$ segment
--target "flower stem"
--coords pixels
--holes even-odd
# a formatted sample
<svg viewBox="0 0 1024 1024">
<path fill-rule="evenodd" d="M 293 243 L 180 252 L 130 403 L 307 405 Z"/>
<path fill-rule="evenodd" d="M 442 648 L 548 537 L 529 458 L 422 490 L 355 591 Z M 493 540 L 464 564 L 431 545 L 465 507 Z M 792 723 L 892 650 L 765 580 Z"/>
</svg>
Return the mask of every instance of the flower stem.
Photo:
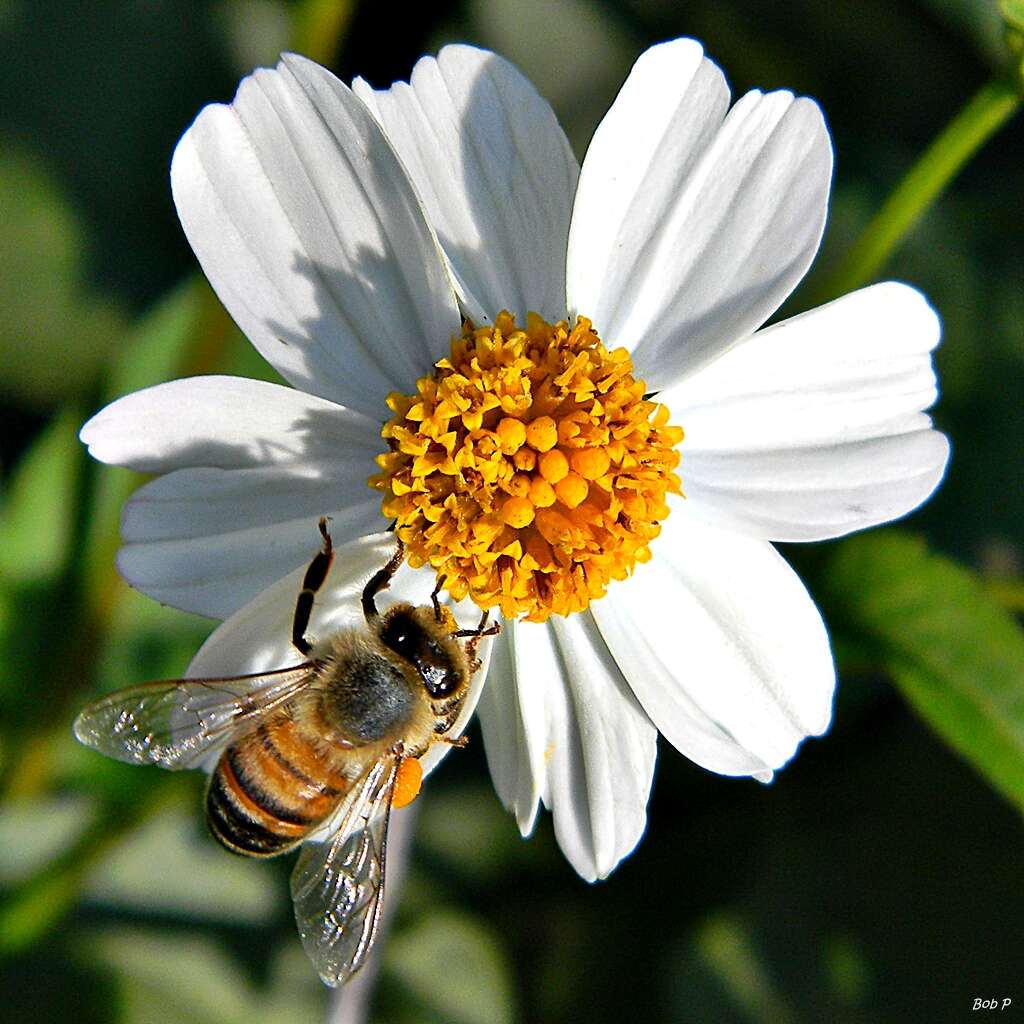
<svg viewBox="0 0 1024 1024">
<path fill-rule="evenodd" d="M 862 286 L 872 280 L 903 238 L 915 225 L 951 180 L 988 138 L 1007 122 L 1020 106 L 1021 96 L 1011 83 L 995 80 L 982 87 L 957 114 L 906 175 L 847 252 L 837 268 L 811 290 L 806 306 L 818 305 Z"/>
</svg>

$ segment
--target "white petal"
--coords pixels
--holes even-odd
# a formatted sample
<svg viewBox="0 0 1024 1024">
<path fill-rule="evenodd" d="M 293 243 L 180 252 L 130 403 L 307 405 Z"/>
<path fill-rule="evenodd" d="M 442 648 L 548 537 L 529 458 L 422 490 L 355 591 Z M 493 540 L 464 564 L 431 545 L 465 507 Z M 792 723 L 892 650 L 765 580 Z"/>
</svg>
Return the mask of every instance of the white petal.
<svg viewBox="0 0 1024 1024">
<path fill-rule="evenodd" d="M 457 308 L 437 245 L 403 169 L 373 118 L 345 85 L 311 61 L 287 54 L 275 70 L 260 69 L 242 82 L 232 104 L 206 106 L 178 144 L 170 173 L 174 197 L 185 232 L 210 281 L 232 316 L 257 348 L 289 381 L 305 390 L 379 417 L 389 390 L 408 389 L 446 349 L 452 333 L 461 328 Z"/>
<path fill-rule="evenodd" d="M 225 618 L 284 574 L 309 561 L 317 551 L 317 521 L 325 514 L 332 520 L 332 535 L 341 542 L 376 532 L 385 524 L 374 499 L 332 510 L 327 500 L 344 500 L 345 494 L 332 494 L 325 486 L 297 498 L 293 516 L 265 523 L 268 513 L 258 506 L 260 487 L 269 485 L 264 474 L 258 472 L 244 482 L 244 494 L 239 495 L 243 482 L 221 478 L 220 499 L 228 498 L 217 510 L 218 520 L 211 519 L 209 506 L 215 487 L 200 471 L 179 471 L 156 483 L 171 496 L 161 502 L 152 487 L 141 489 L 126 508 L 121 532 L 124 543 L 117 556 L 118 571 L 131 586 L 165 604 L 212 618 Z M 177 516 L 186 516 L 178 534 L 160 539 L 136 540 L 150 529 L 174 530 Z M 239 515 L 232 522 L 231 507 L 239 508 Z M 199 535 L 187 536 L 189 528 Z M 277 483 L 287 489 L 287 481 Z"/>
<path fill-rule="evenodd" d="M 652 389 L 661 390 L 704 365 L 760 326 L 778 307 L 806 271 L 818 247 L 825 220 L 832 161 L 830 140 L 817 104 L 786 92 L 748 93 L 724 116 L 730 94 L 721 73 L 693 40 L 679 40 L 654 47 L 641 56 L 594 137 L 582 168 L 570 233 L 567 279 L 569 309 L 591 318 L 607 343 L 631 349 L 637 369 Z"/>
<path fill-rule="evenodd" d="M 511 654 L 496 657 L 480 713 L 493 777 L 500 797 L 514 811 L 525 835 L 533 827 L 538 796 L 553 812 L 555 833 L 562 850 L 577 872 L 589 881 L 604 877 L 634 848 L 643 833 L 656 753 L 656 731 L 636 702 L 589 615 L 577 615 L 545 624 L 505 623 L 505 642 Z"/>
<path fill-rule="evenodd" d="M 188 667 L 187 677 L 218 677 L 264 672 L 300 663 L 303 659 L 291 643 L 292 619 L 305 568 L 300 568 L 274 583 L 223 623 L 208 638 Z M 386 563 L 394 552 L 394 535 L 381 533 L 337 547 L 333 568 L 316 598 L 308 635 L 321 638 L 344 628 L 366 628 L 359 601 L 367 580 Z M 428 603 L 434 580 L 433 572 L 412 569 L 403 564 L 393 578 L 390 588 L 376 599 L 380 610 L 401 599 L 416 604 Z M 485 638 L 478 651 L 485 666 L 477 674 L 452 736 L 460 735 L 476 708 L 489 656 L 489 641 Z M 450 749 L 449 744 L 437 743 L 421 758 L 425 772 L 431 771 Z M 457 617 L 468 627 L 467 609 L 453 605 Z"/>
<path fill-rule="evenodd" d="M 237 675 L 269 671 L 301 662 L 303 658 L 291 643 L 291 624 L 306 565 L 275 582 L 233 615 L 213 632 L 190 663 L 187 674 L 191 677 Z M 310 635 L 322 637 L 337 629 L 359 625 L 361 621 L 360 598 L 367 579 L 387 562 L 394 552 L 394 538 L 382 532 L 339 547 L 327 580 L 317 596 L 310 624 Z M 402 566 L 387 595 L 397 593 L 398 582 L 417 584 L 419 575 Z M 310 546 L 309 561 L 318 549 L 315 540 Z M 429 595 L 430 587 L 427 583 L 425 595 Z"/>
<path fill-rule="evenodd" d="M 387 91 L 375 91 L 359 78 L 353 84 L 354 92 L 372 109 L 413 180 L 453 270 L 466 311 L 474 320 L 490 320 L 504 308 L 516 314 L 524 324 L 527 311 L 536 311 L 551 321 L 565 316 L 565 251 L 578 165 L 551 108 L 517 69 L 493 53 L 462 44 L 443 48 L 436 60 L 427 56 L 418 62 L 408 83 L 397 83 Z"/>
<path fill-rule="evenodd" d="M 922 411 L 934 402 L 937 392 L 930 353 L 939 342 L 940 323 L 922 295 L 905 285 L 891 282 L 870 287 L 758 333 L 703 370 L 660 396 L 684 430 L 682 478 L 692 511 L 745 532 L 775 540 L 802 541 L 833 537 L 895 519 L 921 504 L 938 485 L 948 460 L 949 444 Z"/>
<path fill-rule="evenodd" d="M 764 779 L 791 758 L 804 737 L 821 734 L 829 725 L 835 678 L 828 640 L 821 617 L 798 577 L 769 543 L 707 525 L 683 507 L 674 508 L 652 548 L 653 557 L 629 579 L 611 586 L 606 597 L 592 605 L 592 612 L 611 651 L 640 702 L 657 727 L 682 753 L 710 770 L 729 775 L 754 775 Z"/>
<path fill-rule="evenodd" d="M 282 386 L 230 377 L 204 377 L 171 382 L 124 397 L 103 410 L 84 426 L 81 435 L 95 458 L 146 472 L 173 471 L 137 490 L 124 510 L 119 568 L 130 584 L 164 603 L 216 618 L 226 617 L 276 579 L 312 558 L 318 544 L 316 524 L 321 515 L 332 516 L 332 532 L 337 544 L 382 529 L 378 495 L 366 485 L 381 447 L 378 427 L 362 415 Z"/>
<path fill-rule="evenodd" d="M 268 465 L 317 465 L 335 458 L 349 458 L 349 449 L 370 460 L 382 450 L 379 421 L 291 388 L 245 378 L 213 375 L 172 381 L 129 394 L 108 405 L 84 425 L 79 436 L 95 459 L 146 473 L 160 473 L 187 467 L 210 466 L 226 469 Z"/>
<path fill-rule="evenodd" d="M 527 836 L 533 831 L 540 802 L 543 770 L 543 743 L 538 729 L 527 731 L 516 683 L 515 666 L 511 637 L 517 627 L 513 621 L 506 621 L 493 644 L 490 668 L 479 706 L 479 715 L 489 769 L 499 800 L 515 817 L 523 835 Z"/>
</svg>

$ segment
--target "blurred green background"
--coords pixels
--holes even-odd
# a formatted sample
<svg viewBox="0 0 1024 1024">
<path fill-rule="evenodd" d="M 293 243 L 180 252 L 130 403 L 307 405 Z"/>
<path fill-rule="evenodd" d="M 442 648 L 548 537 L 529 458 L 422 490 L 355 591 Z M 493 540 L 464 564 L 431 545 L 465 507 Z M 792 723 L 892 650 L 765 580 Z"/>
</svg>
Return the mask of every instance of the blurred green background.
<svg viewBox="0 0 1024 1024">
<path fill-rule="evenodd" d="M 95 1022 L 303 1022 L 327 1019 L 330 1001 L 300 949 L 287 896 L 288 863 L 253 863 L 225 855 L 204 832 L 200 779 L 117 765 L 74 745 L 69 722 L 84 701 L 136 680 L 179 676 L 211 625 L 133 594 L 113 572 L 119 506 L 139 479 L 89 463 L 75 437 L 80 423 L 108 399 L 147 384 L 206 371 L 269 376 L 202 281 L 174 214 L 167 175 L 172 146 L 205 102 L 229 100 L 241 75 L 292 47 L 381 87 L 408 74 L 417 57 L 453 40 L 494 47 L 520 66 L 552 102 L 579 154 L 636 56 L 651 43 L 682 34 L 700 38 L 739 94 L 751 87 L 788 87 L 820 100 L 834 136 L 837 164 L 829 230 L 820 260 L 789 312 L 828 291 L 857 235 L 933 139 L 1008 59 L 998 9 L 982 0 L 709 2 L 439 0 L 397 11 L 384 4 L 329 1 L 5 0 L 0 1 L 0 309 L 0 459 L 0 981 L 6 1020 Z M 977 998 L 1009 998 L 1024 1012 L 1021 869 L 1024 792 L 1024 531 L 1021 440 L 1024 435 L 1024 134 L 1019 116 L 994 135 L 896 249 L 883 272 L 923 288 L 945 321 L 936 420 L 954 442 L 949 478 L 930 504 L 905 524 L 833 544 L 786 548 L 826 614 L 842 674 L 834 727 L 767 786 L 710 775 L 662 744 L 646 839 L 607 882 L 586 886 L 560 857 L 546 817 L 527 844 L 493 797 L 478 734 L 432 778 L 423 799 L 410 874 L 384 955 L 371 1019 L 396 1022 L 673 1021 L 777 1022 L 963 1019 Z"/>
</svg>

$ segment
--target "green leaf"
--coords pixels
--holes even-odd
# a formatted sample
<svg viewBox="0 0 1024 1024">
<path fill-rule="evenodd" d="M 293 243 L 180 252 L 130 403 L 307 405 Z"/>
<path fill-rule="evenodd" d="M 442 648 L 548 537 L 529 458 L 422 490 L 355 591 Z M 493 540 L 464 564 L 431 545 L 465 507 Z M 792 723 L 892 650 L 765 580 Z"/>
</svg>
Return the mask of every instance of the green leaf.
<svg viewBox="0 0 1024 1024">
<path fill-rule="evenodd" d="M 1019 31 L 1024 31 L 1024 0 L 1000 0 L 999 5 L 999 12 L 1007 25 Z"/>
<path fill-rule="evenodd" d="M 86 232 L 43 163 L 6 140 L 0 146 L 0 192 L 4 197 L 4 270 L 0 277 L 0 306 L 4 311 L 4 329 L 0 334 L 0 363 L 3 367 L 2 390 L 38 407 L 51 408 L 67 397 L 82 394 L 97 379 L 106 356 L 114 351 L 125 330 L 125 318 L 116 303 L 89 290 L 85 283 Z"/>
<path fill-rule="evenodd" d="M 491 881 L 501 876 L 512 862 L 543 863 L 545 851 L 542 844 L 524 842 L 511 816 L 504 812 L 490 784 L 476 783 L 449 785 L 443 789 L 430 788 L 423 798 L 416 840 L 419 848 L 442 861 L 446 869 L 451 869 L 479 884 Z"/>
<path fill-rule="evenodd" d="M 293 49 L 327 65 L 344 39 L 357 5 L 348 0 L 302 0 L 296 5 L 293 17 Z"/>
<path fill-rule="evenodd" d="M 82 694 L 92 699 L 118 688 L 149 680 L 178 678 L 183 674 L 192 657 L 214 628 L 210 620 L 161 605 L 144 595 L 119 583 L 118 600 L 109 620 L 106 641 L 99 655 L 93 685 Z"/>
<path fill-rule="evenodd" d="M 863 632 L 885 663 L 902 692 L 939 735 L 983 773 L 1007 797 L 1024 810 L 1024 634 L 1013 619 L 992 601 L 985 587 L 973 573 L 949 559 L 929 552 L 923 540 L 897 531 L 886 531 L 847 540 L 840 546 L 830 576 L 831 595 L 853 627 Z"/>
<path fill-rule="evenodd" d="M 326 992 L 295 940 L 272 966 L 270 984 L 257 987 L 220 946 L 203 936 L 187 933 L 168 935 L 139 928 L 115 928 L 91 934 L 83 946 L 83 956 L 110 969 L 121 981 L 121 1012 L 117 1019 L 125 1024 L 179 1024 L 304 1024 L 325 1019 Z"/>
<path fill-rule="evenodd" d="M 123 836 L 129 833 L 150 813 L 159 809 L 163 801 L 180 790 L 180 780 L 168 778 L 153 791 L 148 805 L 137 800 L 126 800 L 124 806 L 109 805 L 101 806 L 77 837 L 54 856 L 55 850 L 50 851 L 50 859 L 39 871 L 7 893 L 0 905 L 0 955 L 22 952 L 36 943 L 64 917 L 77 900 L 87 874 Z"/>
<path fill-rule="evenodd" d="M 190 802 L 184 806 L 174 805 L 147 821 L 99 862 L 86 881 L 84 896 L 94 902 L 141 911 L 185 915 L 192 920 L 208 920 L 256 925 L 265 924 L 281 910 L 284 891 L 268 862 L 230 856 L 207 834 L 202 824 L 202 807 Z"/>
<path fill-rule="evenodd" d="M 23 882 L 70 846 L 84 830 L 92 815 L 90 801 L 78 795 L 48 795 L 39 799 L 10 802 L 0 807 L 0 884 L 6 887 Z"/>
<path fill-rule="evenodd" d="M 445 911 L 424 916 L 411 928 L 394 935 L 384 947 L 384 965 L 419 1002 L 449 1024 L 511 1024 L 517 1017 L 510 965 L 496 935 L 476 918 L 464 913 Z M 444 968 L 444 964 L 458 964 L 458 978 Z"/>
<path fill-rule="evenodd" d="M 110 401 L 131 391 L 157 384 L 177 375 L 199 326 L 208 287 L 203 279 L 197 276 L 188 279 L 167 294 L 138 320 L 125 339 L 123 347 L 113 368 L 114 373 L 107 397 Z"/>
<path fill-rule="evenodd" d="M 157 384 L 177 376 L 199 331 L 207 300 L 208 286 L 199 277 L 188 280 L 168 294 L 138 322 L 124 340 L 121 356 L 116 363 L 104 399 L 110 401 L 134 391 Z M 142 479 L 139 474 L 116 467 L 100 466 L 89 521 L 89 532 L 86 542 L 85 570 L 90 603 L 101 606 L 112 600 L 108 591 L 115 577 L 114 560 L 118 545 L 119 523 L 123 504 Z"/>
<path fill-rule="evenodd" d="M 1005 24 L 1005 42 L 1014 65 L 1012 71 L 1017 89 L 1024 94 L 1024 0 L 1001 0 L 999 10 Z"/>
<path fill-rule="evenodd" d="M 82 456 L 77 440 L 78 416 L 73 412 L 64 412 L 50 423 L 19 462 L 0 512 L 0 576 L 5 584 L 41 579 L 52 575 L 64 565 L 67 557 L 73 516 L 76 464 Z"/>
<path fill-rule="evenodd" d="M 840 264 L 823 280 L 800 295 L 805 308 L 815 306 L 861 287 L 877 277 L 891 255 L 937 200 L 944 190 L 981 147 L 1017 112 L 1021 99 L 1016 89 L 999 78 L 982 86 L 935 139 L 906 174 L 843 257 Z"/>
<path fill-rule="evenodd" d="M 139 321 L 125 339 L 122 353 L 114 368 L 104 399 L 109 402 L 135 391 L 179 377 L 207 373 L 228 373 L 281 382 L 278 376 L 241 335 L 206 282 L 198 273 L 170 292 Z M 86 574 L 103 585 L 111 573 L 118 542 L 118 524 L 123 504 L 142 479 L 139 475 L 116 467 L 102 467 L 96 490 Z"/>
<path fill-rule="evenodd" d="M 38 716 L 38 698 L 33 699 L 25 680 L 39 681 L 41 657 L 53 654 L 55 627 L 64 635 L 69 628 L 63 597 L 70 581 L 68 572 L 79 502 L 79 487 L 85 467 L 85 456 L 76 439 L 79 415 L 70 410 L 53 419 L 19 461 L 0 509 L 0 731 L 11 740 L 28 717 Z M 5 772 L 18 744 L 13 742 L 3 750 Z"/>
<path fill-rule="evenodd" d="M 696 929 L 694 941 L 698 955 L 707 967 L 717 978 L 733 1003 L 744 1011 L 747 1018 L 753 1021 L 770 1021 L 776 1024 L 787 1024 L 798 1019 L 779 993 L 756 947 L 749 925 L 734 915 L 720 913 L 705 921 Z"/>
</svg>

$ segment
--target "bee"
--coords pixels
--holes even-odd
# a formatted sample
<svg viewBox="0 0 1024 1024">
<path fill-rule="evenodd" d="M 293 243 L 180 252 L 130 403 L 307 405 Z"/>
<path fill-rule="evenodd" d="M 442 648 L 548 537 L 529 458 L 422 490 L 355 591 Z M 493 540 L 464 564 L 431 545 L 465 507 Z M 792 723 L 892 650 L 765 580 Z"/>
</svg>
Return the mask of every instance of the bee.
<svg viewBox="0 0 1024 1024">
<path fill-rule="evenodd" d="M 483 617 L 475 630 L 459 629 L 450 611 L 439 604 L 436 587 L 429 606 L 397 602 L 381 613 L 375 602 L 401 565 L 404 553 L 400 539 L 394 557 L 367 582 L 360 601 L 366 625 L 340 630 L 318 642 L 306 636 L 316 594 L 326 579 L 335 555 L 326 519 L 319 520 L 323 546 L 307 568 L 293 616 L 292 643 L 303 659 L 298 665 L 258 674 L 216 679 L 187 679 L 148 683 L 121 690 L 83 709 L 73 726 L 80 742 L 118 760 L 176 770 L 200 767 L 221 750 L 206 790 L 206 816 L 212 833 L 228 850 L 253 857 L 273 857 L 303 845 L 290 881 L 296 919 L 303 945 L 326 985 L 345 983 L 364 963 L 377 929 L 384 883 L 387 836 L 391 809 L 411 802 L 418 794 L 423 771 L 418 760 L 434 743 L 464 744 L 451 734 L 467 696 L 471 676 L 480 666 L 476 651 L 481 638 L 499 631 Z"/>
</svg>

